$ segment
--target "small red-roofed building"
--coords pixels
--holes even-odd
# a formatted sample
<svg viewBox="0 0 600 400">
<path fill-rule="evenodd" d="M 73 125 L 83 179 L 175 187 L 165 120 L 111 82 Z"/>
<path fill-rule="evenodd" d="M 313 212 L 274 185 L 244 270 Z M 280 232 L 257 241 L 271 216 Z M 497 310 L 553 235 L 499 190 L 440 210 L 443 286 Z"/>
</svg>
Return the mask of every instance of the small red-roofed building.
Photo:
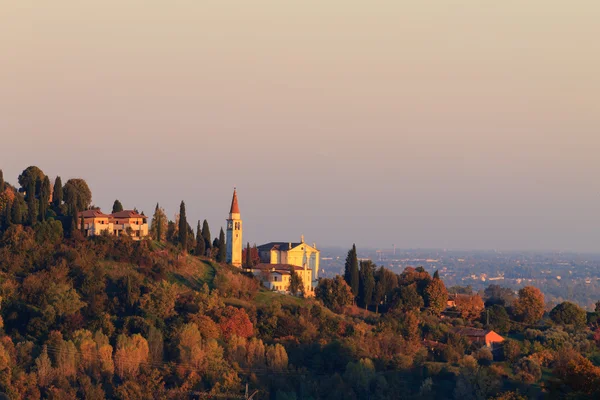
<svg viewBox="0 0 600 400">
<path fill-rule="evenodd" d="M 505 339 L 494 331 L 468 327 L 466 328 L 459 328 L 454 332 L 457 334 L 466 337 L 470 342 L 475 343 L 479 343 L 488 347 L 492 347 L 496 344 L 502 343 Z"/>
</svg>

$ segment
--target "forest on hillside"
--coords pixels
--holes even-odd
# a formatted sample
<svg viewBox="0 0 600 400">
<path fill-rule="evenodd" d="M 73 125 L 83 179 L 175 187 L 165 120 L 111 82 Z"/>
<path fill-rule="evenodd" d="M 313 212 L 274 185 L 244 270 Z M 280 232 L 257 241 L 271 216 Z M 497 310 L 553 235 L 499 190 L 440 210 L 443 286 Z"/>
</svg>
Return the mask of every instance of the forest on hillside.
<svg viewBox="0 0 600 400">
<path fill-rule="evenodd" d="M 91 207 L 91 191 L 83 179 L 51 182 L 38 167 L 29 167 L 18 177 L 18 187 L 0 180 L 0 398 L 21 399 L 141 399 L 244 398 L 247 386 L 256 399 L 290 400 L 307 399 L 462 399 L 592 398 L 600 396 L 600 306 L 592 313 L 566 301 L 547 311 L 542 291 L 528 286 L 518 292 L 491 284 L 482 295 L 465 292 L 450 305 L 447 287 L 437 274 L 431 275 L 422 268 L 408 268 L 398 275 L 369 261 L 358 261 L 356 247 L 349 250 L 343 275 L 319 281 L 315 298 L 285 295 L 265 290 L 257 279 L 224 263 L 222 234 L 211 241 L 209 227 L 199 223 L 195 233 L 185 218 L 185 205 L 182 201 L 178 218 L 170 222 L 157 204 L 148 239 L 136 241 L 127 236 L 100 235 L 86 238 L 77 228 L 77 212 Z M 464 328 L 492 330 L 504 337 L 503 343 L 489 347 L 468 339 Z M 253 263 L 254 251 L 247 249 L 246 263 Z"/>
</svg>

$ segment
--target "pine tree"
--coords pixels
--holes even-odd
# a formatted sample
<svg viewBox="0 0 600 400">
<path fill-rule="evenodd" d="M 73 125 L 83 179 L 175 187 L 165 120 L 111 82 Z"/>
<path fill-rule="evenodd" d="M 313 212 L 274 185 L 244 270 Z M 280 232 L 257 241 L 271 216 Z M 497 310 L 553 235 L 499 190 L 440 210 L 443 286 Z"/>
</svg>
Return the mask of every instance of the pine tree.
<svg viewBox="0 0 600 400">
<path fill-rule="evenodd" d="M 358 294 L 359 288 L 359 265 L 358 261 L 356 247 L 354 243 L 352 249 L 348 251 L 348 253 L 345 264 L 345 269 L 344 278 L 350 287 L 355 298 Z"/>
<path fill-rule="evenodd" d="M 27 194 L 28 218 L 28 224 L 33 225 L 37 222 L 38 214 L 38 208 L 35 196 L 35 181 L 31 180 L 28 187 Z"/>
<path fill-rule="evenodd" d="M 179 242 L 181 245 L 183 251 L 186 252 L 187 250 L 187 246 L 188 226 L 186 216 L 185 204 L 183 200 L 180 205 L 179 226 Z"/>
<path fill-rule="evenodd" d="M 63 200 L 63 193 L 62 182 L 60 176 L 57 176 L 54 183 L 53 192 L 53 205 L 54 207 L 56 212 L 58 213 Z"/>
<path fill-rule="evenodd" d="M 39 204 L 39 218 L 41 221 L 45 221 L 50 197 L 51 187 L 50 181 L 48 177 L 49 176 L 45 176 L 41 186 Z"/>
<path fill-rule="evenodd" d="M 226 262 L 226 246 L 225 235 L 222 227 L 221 227 L 219 235 L 219 244 L 218 261 L 223 263 Z"/>
<path fill-rule="evenodd" d="M 205 243 L 205 247 L 206 251 L 210 250 L 212 246 L 211 239 L 211 235 L 209 226 L 207 221 L 206 218 L 203 222 L 202 231 L 202 235 L 204 239 Z"/>
<path fill-rule="evenodd" d="M 11 212 L 11 219 L 14 224 L 22 224 L 22 217 L 21 208 L 19 202 L 17 198 L 15 198 L 12 203 Z"/>
<path fill-rule="evenodd" d="M 113 204 L 112 208 L 112 212 L 113 214 L 119 212 L 123 211 L 123 207 L 121 203 L 118 199 L 116 199 Z"/>
<path fill-rule="evenodd" d="M 202 232 L 199 220 L 197 226 L 196 239 L 196 243 L 195 254 L 198 256 L 205 256 L 206 252 L 204 237 L 202 236 Z"/>
</svg>

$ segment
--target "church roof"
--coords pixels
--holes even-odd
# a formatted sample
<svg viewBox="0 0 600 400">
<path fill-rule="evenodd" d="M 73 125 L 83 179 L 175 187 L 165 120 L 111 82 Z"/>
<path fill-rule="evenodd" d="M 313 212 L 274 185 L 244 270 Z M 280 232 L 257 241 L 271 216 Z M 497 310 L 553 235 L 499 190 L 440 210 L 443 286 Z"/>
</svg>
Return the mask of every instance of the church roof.
<svg viewBox="0 0 600 400">
<path fill-rule="evenodd" d="M 291 248 L 289 242 L 269 242 L 271 243 L 264 244 L 257 247 L 258 251 L 269 251 L 273 249 L 283 251 L 287 251 L 292 249 L 302 244 L 302 243 L 298 242 L 294 243 L 291 243 Z"/>
<path fill-rule="evenodd" d="M 234 190 L 231 207 L 230 212 L 231 214 L 235 213 L 239 214 L 240 213 L 237 196 L 236 189 L 234 189 Z"/>
</svg>

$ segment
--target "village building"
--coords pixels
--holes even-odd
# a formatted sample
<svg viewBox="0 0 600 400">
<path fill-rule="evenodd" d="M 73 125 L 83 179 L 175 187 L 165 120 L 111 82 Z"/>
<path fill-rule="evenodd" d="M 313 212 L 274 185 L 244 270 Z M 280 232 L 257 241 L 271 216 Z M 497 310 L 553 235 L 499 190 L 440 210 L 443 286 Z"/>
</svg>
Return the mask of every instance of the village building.
<svg viewBox="0 0 600 400">
<path fill-rule="evenodd" d="M 85 236 L 94 236 L 103 234 L 105 232 L 110 235 L 119 236 L 127 235 L 134 240 L 141 240 L 149 235 L 149 231 L 147 221 L 147 217 L 133 210 L 126 210 L 111 214 L 105 214 L 99 209 L 87 210 L 78 213 L 78 229 L 83 230 Z M 80 225 L 83 219 L 83 227 Z"/>
<path fill-rule="evenodd" d="M 313 242 L 312 246 L 304 242 L 304 236 L 301 236 L 300 242 L 272 242 L 258 246 L 258 253 L 261 263 L 276 265 L 291 265 L 299 267 L 302 269 L 306 268 L 311 270 L 311 281 L 315 283 L 318 279 L 320 256 L 320 252 Z"/>
<path fill-rule="evenodd" d="M 467 328 L 460 328 L 455 331 L 455 333 L 464 337 L 472 343 L 478 343 L 486 346 L 491 348 L 496 344 L 502 343 L 505 339 L 494 331 L 475 328 L 465 327 Z"/>
<path fill-rule="evenodd" d="M 314 291 L 312 285 L 312 270 L 306 267 L 301 267 L 288 264 L 277 264 L 261 263 L 247 270 L 260 280 L 267 289 L 281 293 L 290 294 L 290 284 L 292 271 L 294 271 L 301 277 L 303 288 L 304 297 L 310 297 L 314 296 Z"/>
</svg>

